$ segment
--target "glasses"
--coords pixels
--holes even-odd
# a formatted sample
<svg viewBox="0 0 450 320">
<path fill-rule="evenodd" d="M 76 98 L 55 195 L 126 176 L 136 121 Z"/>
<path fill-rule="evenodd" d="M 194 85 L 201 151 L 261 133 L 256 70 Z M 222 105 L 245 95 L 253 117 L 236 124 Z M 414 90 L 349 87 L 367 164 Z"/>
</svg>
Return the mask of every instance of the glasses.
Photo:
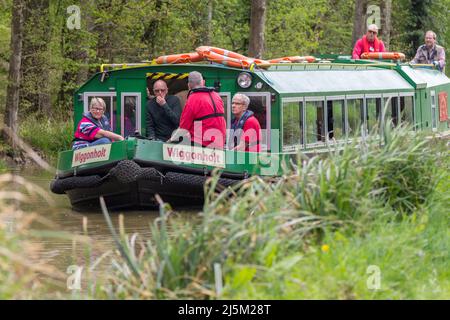
<svg viewBox="0 0 450 320">
<path fill-rule="evenodd" d="M 156 92 L 164 92 L 168 90 L 166 89 L 155 89 L 153 90 L 156 94 Z"/>
<path fill-rule="evenodd" d="M 377 34 L 377 32 L 375 31 L 369 30 L 368 32 L 370 33 Z"/>
<path fill-rule="evenodd" d="M 234 102 L 233 100 L 232 104 L 235 105 L 244 105 L 244 103 L 238 102 Z"/>
<path fill-rule="evenodd" d="M 103 112 L 105 110 L 103 108 L 93 107 L 92 106 L 91 111 Z"/>
</svg>

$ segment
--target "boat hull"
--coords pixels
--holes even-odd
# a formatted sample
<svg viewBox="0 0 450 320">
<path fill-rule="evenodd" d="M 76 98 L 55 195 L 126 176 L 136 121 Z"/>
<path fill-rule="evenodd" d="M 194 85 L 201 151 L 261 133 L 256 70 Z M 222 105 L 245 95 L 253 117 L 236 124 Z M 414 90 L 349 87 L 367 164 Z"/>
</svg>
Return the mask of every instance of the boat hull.
<svg viewBox="0 0 450 320">
<path fill-rule="evenodd" d="M 103 176 L 96 175 L 86 176 L 76 176 L 53 180 L 51 187 L 53 192 L 61 194 L 66 193 L 70 200 L 73 209 L 77 211 L 96 211 L 100 208 L 99 197 L 103 196 L 108 209 L 114 211 L 128 209 L 156 209 L 159 205 L 154 195 L 159 195 L 163 201 L 176 208 L 188 208 L 201 207 L 204 202 L 204 187 L 210 177 L 203 175 L 175 172 L 163 172 L 149 167 L 143 168 L 133 161 L 126 160 L 119 163 Z M 217 182 L 216 189 L 220 191 L 229 186 L 236 184 L 239 180 L 219 178 Z"/>
</svg>

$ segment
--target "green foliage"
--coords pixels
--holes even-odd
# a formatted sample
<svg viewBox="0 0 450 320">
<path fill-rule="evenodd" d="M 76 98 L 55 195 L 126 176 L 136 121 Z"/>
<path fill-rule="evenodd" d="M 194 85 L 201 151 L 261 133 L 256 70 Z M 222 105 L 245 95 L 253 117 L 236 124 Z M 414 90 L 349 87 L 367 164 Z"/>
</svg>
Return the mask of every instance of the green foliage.
<svg viewBox="0 0 450 320">
<path fill-rule="evenodd" d="M 238 190 L 227 190 L 219 194 L 213 192 L 217 178 L 212 179 L 210 187 L 205 191 L 207 200 L 203 212 L 193 222 L 179 219 L 167 212 L 167 206 L 161 206 L 161 216 L 152 226 L 151 237 L 139 246 L 145 250 L 137 255 L 137 242 L 124 235 L 123 242 L 129 257 L 138 268 L 140 276 L 134 277 L 121 257 L 114 258 L 111 280 L 94 293 L 95 297 L 124 298 L 217 298 L 213 265 L 219 265 L 224 276 L 224 290 L 220 297 L 235 299 L 251 298 L 256 299 L 328 298 L 337 299 L 370 298 L 447 298 L 450 292 L 448 277 L 448 217 L 445 213 L 450 197 L 445 193 L 450 174 L 441 165 L 449 166 L 445 143 L 421 143 L 423 136 L 411 134 L 409 129 L 401 128 L 391 133 L 382 146 L 377 140 L 368 140 L 360 146 L 349 146 L 341 153 L 331 154 L 325 160 L 317 157 L 304 161 L 303 165 L 274 183 L 255 178 L 242 184 Z M 377 265 L 382 271 L 382 291 L 368 290 L 366 269 L 370 265 Z M 425 188 L 426 184 L 434 186 L 441 176 L 439 188 Z M 410 191 L 411 197 L 399 192 L 400 189 Z M 405 167 L 396 179 L 396 171 L 401 167 Z M 416 181 L 416 175 L 423 175 L 423 181 Z M 428 162 L 433 155 L 435 162 Z M 428 172 L 424 166 L 432 166 Z"/>
<path fill-rule="evenodd" d="M 19 134 L 25 141 L 38 150 L 49 160 L 55 160 L 57 156 L 58 152 L 69 149 L 73 136 L 73 126 L 72 122 L 67 120 L 42 119 L 36 120 L 36 118 L 30 117 L 22 122 L 19 129 Z"/>
</svg>

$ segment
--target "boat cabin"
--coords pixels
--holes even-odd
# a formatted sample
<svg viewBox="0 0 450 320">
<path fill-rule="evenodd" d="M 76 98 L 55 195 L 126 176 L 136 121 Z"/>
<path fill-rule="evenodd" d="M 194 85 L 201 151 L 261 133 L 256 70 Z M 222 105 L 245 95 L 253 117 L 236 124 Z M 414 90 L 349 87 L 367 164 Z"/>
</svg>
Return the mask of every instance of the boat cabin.
<svg viewBox="0 0 450 320">
<path fill-rule="evenodd" d="M 231 100 L 235 93 L 244 93 L 251 99 L 249 109 L 253 111 L 263 130 L 262 151 L 294 153 L 298 150 L 319 150 L 327 146 L 369 134 L 380 134 L 382 119 L 390 120 L 393 126 L 408 124 L 416 130 L 449 131 L 449 107 L 450 79 L 442 73 L 435 70 L 391 63 L 368 61 L 357 61 L 335 57 L 335 59 L 324 59 L 316 63 L 273 64 L 269 66 L 247 70 L 206 63 L 176 64 L 161 65 L 149 63 L 133 65 L 106 65 L 75 93 L 74 107 L 75 111 L 74 124 L 78 123 L 93 97 L 102 97 L 108 106 L 105 114 L 110 120 L 113 131 L 126 137 L 137 133 L 146 136 L 146 107 L 148 99 L 153 95 L 152 89 L 154 81 L 162 79 L 168 83 L 169 94 L 179 96 L 183 108 L 188 94 L 187 78 L 190 71 L 198 71 L 202 73 L 207 86 L 216 88 L 224 103 L 227 127 L 229 129 L 232 121 Z"/>
</svg>

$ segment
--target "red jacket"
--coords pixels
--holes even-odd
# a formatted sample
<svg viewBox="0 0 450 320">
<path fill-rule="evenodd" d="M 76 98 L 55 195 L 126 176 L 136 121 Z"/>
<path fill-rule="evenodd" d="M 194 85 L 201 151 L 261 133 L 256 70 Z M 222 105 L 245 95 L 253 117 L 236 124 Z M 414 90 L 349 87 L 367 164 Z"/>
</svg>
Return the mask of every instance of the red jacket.
<svg viewBox="0 0 450 320">
<path fill-rule="evenodd" d="M 219 148 L 223 148 L 224 146 L 226 134 L 226 124 L 224 116 L 224 111 L 223 102 L 219 95 L 212 89 L 208 88 L 199 88 L 191 90 L 191 91 L 187 99 L 185 107 L 181 115 L 179 128 L 189 131 L 191 140 L 206 147 Z"/>
<path fill-rule="evenodd" d="M 259 152 L 261 151 L 260 147 L 261 139 L 261 127 L 257 119 L 253 116 L 251 116 L 245 123 L 243 129 L 244 132 L 243 137 L 245 140 L 245 144 L 246 146 L 245 151 L 255 152 Z"/>
<path fill-rule="evenodd" d="M 352 57 L 352 59 L 359 59 L 361 58 L 361 54 L 367 52 L 367 53 L 374 52 L 385 52 L 385 47 L 383 41 L 379 40 L 376 36 L 373 42 L 369 42 L 366 37 L 365 34 L 362 38 L 357 41 L 353 50 Z"/>
</svg>

